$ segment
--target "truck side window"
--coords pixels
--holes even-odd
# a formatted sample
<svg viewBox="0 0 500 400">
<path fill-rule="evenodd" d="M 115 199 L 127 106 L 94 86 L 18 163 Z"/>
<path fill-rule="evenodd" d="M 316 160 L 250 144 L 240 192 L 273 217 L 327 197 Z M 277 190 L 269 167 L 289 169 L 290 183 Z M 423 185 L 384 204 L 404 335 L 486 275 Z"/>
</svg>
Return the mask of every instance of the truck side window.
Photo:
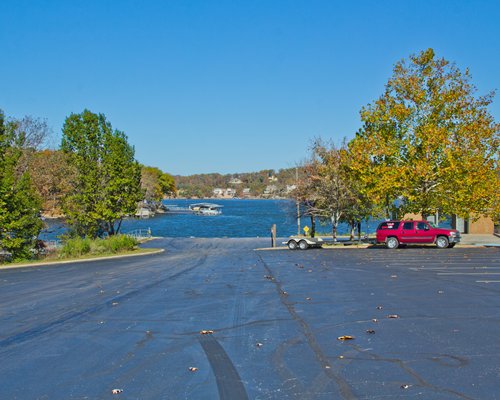
<svg viewBox="0 0 500 400">
<path fill-rule="evenodd" d="M 404 222 L 403 229 L 406 230 L 411 230 L 413 229 L 414 223 L 412 222 Z"/>
<path fill-rule="evenodd" d="M 399 222 L 395 222 L 391 221 L 389 222 L 385 222 L 381 223 L 377 229 L 382 230 L 386 230 L 386 229 L 390 230 L 394 230 L 398 228 L 400 223 Z"/>
<path fill-rule="evenodd" d="M 428 225 L 424 222 L 418 222 L 417 227 L 418 230 L 424 230 L 428 229 Z"/>
</svg>

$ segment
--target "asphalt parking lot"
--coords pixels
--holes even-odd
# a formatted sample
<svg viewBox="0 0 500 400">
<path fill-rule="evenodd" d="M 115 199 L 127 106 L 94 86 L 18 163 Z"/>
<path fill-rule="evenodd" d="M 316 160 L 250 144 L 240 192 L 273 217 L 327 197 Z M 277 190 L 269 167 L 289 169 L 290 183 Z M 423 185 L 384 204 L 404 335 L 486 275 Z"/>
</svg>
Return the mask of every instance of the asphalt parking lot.
<svg viewBox="0 0 500 400">
<path fill-rule="evenodd" d="M 0 271 L 0 399 L 405 399 L 500 399 L 500 250 L 496 248 L 459 248 L 440 250 L 430 247 L 387 250 L 383 248 L 292 251 L 254 251 L 268 242 L 262 239 L 165 239 L 147 244 L 152 247 L 165 247 L 166 253 L 138 258 Z"/>
</svg>

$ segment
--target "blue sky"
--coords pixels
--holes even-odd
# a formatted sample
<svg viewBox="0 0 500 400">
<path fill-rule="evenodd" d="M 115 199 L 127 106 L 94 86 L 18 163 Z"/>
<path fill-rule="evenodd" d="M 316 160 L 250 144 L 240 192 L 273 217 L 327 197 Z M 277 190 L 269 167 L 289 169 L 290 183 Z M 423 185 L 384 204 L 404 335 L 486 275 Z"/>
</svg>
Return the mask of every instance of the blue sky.
<svg viewBox="0 0 500 400">
<path fill-rule="evenodd" d="M 114 127 L 126 133 L 139 161 L 174 174 L 250 172 L 269 168 L 276 169 L 292 167 L 306 158 L 312 138 L 319 137 L 340 142 L 343 137 L 352 138 L 360 126 L 359 109 L 380 96 L 396 62 L 431 46 L 439 56 L 455 62 L 462 69 L 469 67 L 480 95 L 500 87 L 500 1 L 437 0 L 433 1 L 345 1 L 201 0 L 197 1 L 63 0 L 2 0 L 0 10 L 0 107 L 9 116 L 20 117 L 30 115 L 46 119 L 59 138 L 64 119 L 72 112 L 78 113 L 86 109 L 105 114 Z M 500 100 L 497 96 L 490 109 L 496 120 L 500 119 Z"/>
</svg>

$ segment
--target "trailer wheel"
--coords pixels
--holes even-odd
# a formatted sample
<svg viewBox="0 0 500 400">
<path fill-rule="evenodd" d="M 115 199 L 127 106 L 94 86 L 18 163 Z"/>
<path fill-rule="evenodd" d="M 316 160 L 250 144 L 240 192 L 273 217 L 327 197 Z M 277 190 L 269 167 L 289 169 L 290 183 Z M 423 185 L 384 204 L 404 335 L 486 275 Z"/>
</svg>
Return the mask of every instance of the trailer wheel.
<svg viewBox="0 0 500 400">
<path fill-rule="evenodd" d="M 301 240 L 298 245 L 301 250 L 305 250 L 308 249 L 309 246 L 307 242 L 303 240 Z"/>
<path fill-rule="evenodd" d="M 290 240 L 287 245 L 290 250 L 296 250 L 298 246 L 296 242 L 294 240 Z"/>
</svg>

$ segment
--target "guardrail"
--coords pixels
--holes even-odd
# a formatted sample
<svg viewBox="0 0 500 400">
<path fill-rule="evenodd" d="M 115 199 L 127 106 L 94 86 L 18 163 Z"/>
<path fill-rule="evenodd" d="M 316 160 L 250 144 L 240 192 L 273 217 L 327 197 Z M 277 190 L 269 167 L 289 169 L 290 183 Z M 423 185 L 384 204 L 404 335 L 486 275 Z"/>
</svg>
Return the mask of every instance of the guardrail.
<svg viewBox="0 0 500 400">
<path fill-rule="evenodd" d="M 46 249 L 50 251 L 51 250 L 55 250 L 61 247 L 62 247 L 62 242 L 59 240 L 49 240 L 43 242 Z"/>
<path fill-rule="evenodd" d="M 138 240 L 148 239 L 152 236 L 150 227 L 147 229 L 138 229 L 124 233 L 126 235 L 134 238 Z"/>
</svg>

